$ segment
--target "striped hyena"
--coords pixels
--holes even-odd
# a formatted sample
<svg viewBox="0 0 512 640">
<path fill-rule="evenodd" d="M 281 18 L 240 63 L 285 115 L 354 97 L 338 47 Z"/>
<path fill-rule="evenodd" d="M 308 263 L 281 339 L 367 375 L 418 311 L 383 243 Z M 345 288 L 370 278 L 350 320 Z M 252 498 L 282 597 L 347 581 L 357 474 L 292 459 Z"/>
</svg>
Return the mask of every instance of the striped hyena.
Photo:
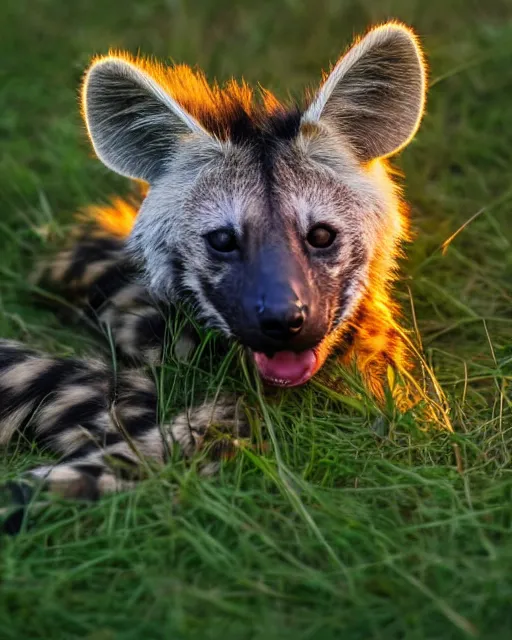
<svg viewBox="0 0 512 640">
<path fill-rule="evenodd" d="M 422 116 L 425 96 L 425 64 L 415 35 L 401 24 L 389 23 L 371 30 L 342 56 L 315 93 L 307 96 L 303 106 L 285 106 L 264 89 L 256 103 L 249 87 L 232 81 L 223 88 L 208 85 L 203 75 L 185 66 L 168 67 L 118 52 L 93 61 L 85 76 L 82 94 L 83 115 L 96 155 L 111 170 L 147 185 L 138 212 L 125 202 L 93 211 L 97 224 L 44 268 L 43 283 L 58 286 L 69 300 L 90 310 L 106 326 L 121 355 L 156 363 L 160 359 L 167 316 L 177 302 L 189 303 L 199 321 L 244 346 L 263 382 L 284 387 L 304 384 L 319 371 L 330 353 L 356 364 L 370 391 L 382 400 L 388 368 L 406 369 L 406 351 L 389 292 L 401 243 L 407 235 L 407 223 L 399 193 L 385 162 L 413 138 Z M 113 371 L 106 363 L 42 356 L 23 346 L 4 341 L 0 347 L 0 445 L 20 433 L 64 457 L 57 464 L 34 469 L 29 475 L 64 496 L 91 497 L 132 485 L 144 460 L 164 464 L 176 439 L 187 455 L 196 449 L 212 421 L 234 431 L 247 431 L 247 422 L 236 401 L 221 398 L 174 418 L 169 425 L 158 424 L 156 390 L 151 376 L 135 370 Z M 12 492 L 25 499 L 26 483 L 11 486 Z M 182 348 L 191 347 L 188 335 Z"/>
</svg>

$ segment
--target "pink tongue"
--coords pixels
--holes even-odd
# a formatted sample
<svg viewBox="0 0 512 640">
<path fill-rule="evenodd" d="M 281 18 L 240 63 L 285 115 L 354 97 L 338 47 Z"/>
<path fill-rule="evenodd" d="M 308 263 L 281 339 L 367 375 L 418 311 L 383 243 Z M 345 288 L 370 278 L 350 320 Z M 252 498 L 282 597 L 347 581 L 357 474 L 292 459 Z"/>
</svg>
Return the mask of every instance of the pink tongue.
<svg viewBox="0 0 512 640">
<path fill-rule="evenodd" d="M 302 384 L 308 380 L 313 374 L 316 362 L 316 357 L 313 349 L 299 353 L 295 353 L 290 351 L 284 351 L 278 352 L 271 358 L 262 353 L 254 352 L 254 357 L 255 363 L 262 378 L 274 384 L 282 386 L 290 386 Z"/>
</svg>

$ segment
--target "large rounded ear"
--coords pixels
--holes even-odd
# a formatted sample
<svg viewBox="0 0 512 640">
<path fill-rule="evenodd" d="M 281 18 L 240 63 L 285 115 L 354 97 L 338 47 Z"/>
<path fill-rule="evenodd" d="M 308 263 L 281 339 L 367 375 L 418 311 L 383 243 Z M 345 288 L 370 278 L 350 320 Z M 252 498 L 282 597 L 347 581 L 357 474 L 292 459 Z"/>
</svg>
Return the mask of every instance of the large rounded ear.
<svg viewBox="0 0 512 640">
<path fill-rule="evenodd" d="M 412 139 L 419 125 L 423 112 L 426 92 L 425 65 L 420 47 L 413 33 L 403 25 L 389 23 L 374 29 L 355 44 L 338 62 L 319 90 L 303 116 L 303 122 L 326 122 L 340 132 L 352 145 L 359 159 L 364 162 L 396 153 Z"/>
<path fill-rule="evenodd" d="M 94 62 L 86 73 L 83 86 L 82 101 L 83 112 L 89 135 L 96 153 L 101 161 L 112 170 L 122 175 L 151 182 L 160 176 L 176 149 L 180 137 L 187 133 L 196 132 L 208 135 L 198 122 L 179 105 L 151 75 L 137 65 L 122 58 L 110 56 Z"/>
</svg>

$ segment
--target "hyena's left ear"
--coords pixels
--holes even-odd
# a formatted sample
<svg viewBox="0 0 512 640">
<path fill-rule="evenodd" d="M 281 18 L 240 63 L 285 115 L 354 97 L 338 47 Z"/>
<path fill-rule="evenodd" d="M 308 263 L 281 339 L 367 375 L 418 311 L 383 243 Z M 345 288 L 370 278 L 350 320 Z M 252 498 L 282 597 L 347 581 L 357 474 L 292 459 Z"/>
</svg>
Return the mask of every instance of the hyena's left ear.
<svg viewBox="0 0 512 640">
<path fill-rule="evenodd" d="M 352 145 L 359 159 L 364 162 L 380 157 L 388 156 L 400 150 L 412 139 L 419 125 L 424 107 L 426 89 L 425 66 L 421 50 L 413 33 L 403 25 L 389 23 L 372 30 L 352 47 L 338 62 L 317 93 L 303 117 L 303 122 L 325 122 L 343 135 Z"/>
<path fill-rule="evenodd" d="M 86 73 L 82 95 L 82 107 L 89 135 L 96 153 L 101 161 L 112 170 L 122 175 L 151 182 L 158 178 L 171 160 L 182 137 L 191 133 L 209 135 L 199 123 L 176 102 L 160 82 L 143 67 L 122 57 L 111 56 L 95 61 Z"/>
</svg>

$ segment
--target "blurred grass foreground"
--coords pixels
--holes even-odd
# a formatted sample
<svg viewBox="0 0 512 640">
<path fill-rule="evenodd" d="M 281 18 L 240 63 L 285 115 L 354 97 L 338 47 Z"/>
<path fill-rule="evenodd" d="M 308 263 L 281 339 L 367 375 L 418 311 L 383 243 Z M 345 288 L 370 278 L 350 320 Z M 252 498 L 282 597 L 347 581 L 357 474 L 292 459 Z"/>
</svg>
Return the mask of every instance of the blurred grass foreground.
<svg viewBox="0 0 512 640">
<path fill-rule="evenodd" d="M 200 66 L 221 81 L 233 75 L 268 87 L 283 98 L 313 84 L 356 34 L 388 18 L 401 19 L 419 31 L 429 59 L 431 86 L 425 121 L 416 139 L 395 163 L 405 174 L 415 239 L 409 249 L 397 295 L 421 334 L 426 356 L 449 399 L 454 433 L 428 433 L 406 415 L 382 422 L 368 403 L 347 401 L 313 385 L 285 395 L 265 412 L 273 443 L 262 454 L 247 450 L 225 464 L 219 477 L 205 479 L 179 461 L 129 495 L 114 496 L 89 507 L 56 503 L 28 530 L 15 539 L 0 539 L 0 638 L 5 639 L 67 638 L 109 639 L 355 639 L 510 638 L 512 627 L 512 398 L 512 6 L 509 0 L 262 0 L 255 2 L 152 0 L 3 0 L 0 10 L 0 70 L 1 334 L 62 354 L 94 350 L 96 339 L 35 306 L 27 294 L 26 276 L 35 257 L 49 247 L 46 235 L 65 237 L 77 208 L 129 189 L 125 180 L 108 173 L 92 156 L 79 117 L 76 97 L 81 75 L 91 56 L 115 47 Z M 219 382 L 207 358 L 188 367 L 170 364 L 170 399 L 178 408 Z M 10 478 L 44 457 L 44 452 L 19 448 L 2 457 L 0 481 Z M 443 252 L 443 243 L 473 217 Z"/>
</svg>

